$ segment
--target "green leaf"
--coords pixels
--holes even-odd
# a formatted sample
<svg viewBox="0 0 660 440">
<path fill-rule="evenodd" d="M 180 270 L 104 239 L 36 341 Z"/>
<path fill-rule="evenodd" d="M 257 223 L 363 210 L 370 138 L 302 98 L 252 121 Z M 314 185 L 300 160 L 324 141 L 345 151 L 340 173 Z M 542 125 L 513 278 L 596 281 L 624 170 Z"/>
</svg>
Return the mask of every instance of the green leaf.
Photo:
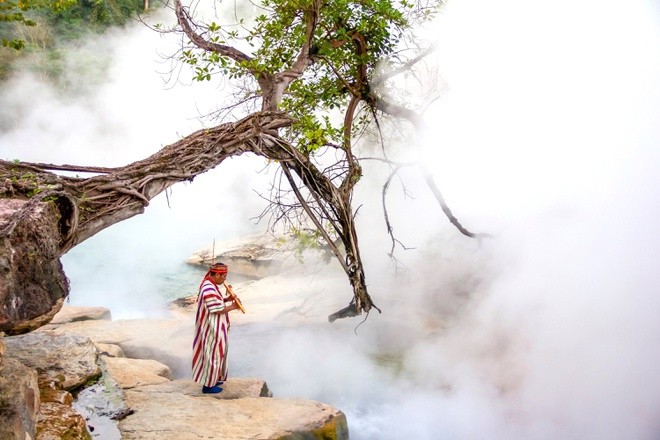
<svg viewBox="0 0 660 440">
<path fill-rule="evenodd" d="M 344 145 L 343 117 L 334 119 L 327 116 L 328 112 L 344 113 L 351 96 L 350 87 L 365 95 L 370 92 L 368 85 L 358 83 L 359 73 L 365 68 L 369 80 L 375 75 L 379 65 L 393 69 L 402 64 L 397 57 L 404 37 L 411 27 L 432 17 L 442 4 L 441 0 L 418 1 L 406 0 L 335 0 L 324 3 L 319 12 L 310 52 L 315 55 L 314 62 L 303 75 L 290 84 L 278 106 L 294 118 L 295 123 L 286 130 L 286 136 L 302 153 L 313 154 L 327 145 Z M 211 41 L 235 47 L 249 48 L 252 61 L 238 62 L 214 52 L 206 53 L 198 49 L 184 55 L 184 61 L 192 66 L 196 80 L 209 80 L 212 75 L 218 73 L 229 79 L 239 79 L 250 76 L 272 75 L 290 68 L 298 56 L 306 38 L 306 21 L 313 0 L 261 0 L 261 13 L 250 21 L 239 18 L 236 23 L 220 24 L 213 22 L 207 25 Z M 354 119 L 351 128 L 353 132 L 359 132 L 371 122 L 371 114 L 366 113 Z M 248 98 L 258 98 L 260 94 L 258 84 L 246 83 Z M 366 46 L 366 52 L 362 53 L 356 48 Z"/>
</svg>

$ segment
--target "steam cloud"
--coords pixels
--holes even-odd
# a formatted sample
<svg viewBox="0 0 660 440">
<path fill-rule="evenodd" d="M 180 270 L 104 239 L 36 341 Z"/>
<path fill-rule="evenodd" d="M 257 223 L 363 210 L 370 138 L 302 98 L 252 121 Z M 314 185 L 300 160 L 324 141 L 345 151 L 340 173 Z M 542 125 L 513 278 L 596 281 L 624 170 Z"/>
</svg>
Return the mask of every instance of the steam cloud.
<svg viewBox="0 0 660 440">
<path fill-rule="evenodd" d="M 434 60 L 445 92 L 425 115 L 438 130 L 418 139 L 420 151 L 457 216 L 471 229 L 493 233 L 493 238 L 479 242 L 465 239 L 449 227 L 421 181 L 407 180 L 415 199 L 399 198 L 394 187 L 389 199 L 396 233 L 415 251 L 401 252 L 398 267 L 383 255 L 390 247 L 383 225 L 379 231 L 379 196 L 368 190 L 377 183 L 361 185 L 355 199 L 363 203 L 358 223 L 370 290 L 384 314 L 373 313 L 354 335 L 356 321 L 300 326 L 269 325 L 233 332 L 232 352 L 233 374 L 263 376 L 277 395 L 315 398 L 335 405 L 348 414 L 352 439 L 657 439 L 660 435 L 660 351 L 660 295 L 658 215 L 660 211 L 659 136 L 656 126 L 660 116 L 660 35 L 657 6 L 650 1 L 590 1 L 564 2 L 467 0 L 449 3 L 427 36 L 441 42 Z M 154 66 L 155 48 L 167 43 L 138 26 L 91 42 L 109 56 L 108 78 L 79 92 L 80 99 L 65 98 L 24 74 L 0 92 L 0 152 L 4 159 L 117 165 L 143 157 L 197 128 L 197 108 L 207 108 L 221 91 L 188 87 L 164 88 Z M 244 189 L 259 186 L 259 160 L 235 159 L 186 186 L 176 185 L 169 201 L 159 196 L 145 214 L 100 233 L 65 256 L 65 268 L 72 280 L 72 303 L 110 306 L 115 317 L 145 316 L 160 308 L 162 279 L 195 249 L 208 245 L 208 237 L 234 236 L 253 230 L 248 218 L 261 210 Z M 328 286 L 346 296 L 347 285 Z"/>
</svg>

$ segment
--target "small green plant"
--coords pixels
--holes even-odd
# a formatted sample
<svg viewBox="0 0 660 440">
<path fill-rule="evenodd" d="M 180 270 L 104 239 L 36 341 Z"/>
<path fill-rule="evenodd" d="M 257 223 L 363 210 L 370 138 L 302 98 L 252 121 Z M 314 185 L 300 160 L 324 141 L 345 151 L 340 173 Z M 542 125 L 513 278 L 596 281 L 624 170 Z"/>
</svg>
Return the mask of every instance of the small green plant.
<svg viewBox="0 0 660 440">
<path fill-rule="evenodd" d="M 292 228 L 291 233 L 296 243 L 296 244 L 293 250 L 296 260 L 302 264 L 304 261 L 304 253 L 309 250 L 321 250 L 321 243 L 323 239 L 319 231 L 317 230 L 302 229 Z"/>
</svg>

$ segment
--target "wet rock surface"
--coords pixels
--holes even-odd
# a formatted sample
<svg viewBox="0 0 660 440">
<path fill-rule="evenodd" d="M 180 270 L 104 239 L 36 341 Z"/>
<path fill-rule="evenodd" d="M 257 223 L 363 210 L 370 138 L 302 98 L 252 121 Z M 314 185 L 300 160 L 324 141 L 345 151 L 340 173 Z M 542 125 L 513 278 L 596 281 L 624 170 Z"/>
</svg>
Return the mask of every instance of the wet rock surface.
<svg viewBox="0 0 660 440">
<path fill-rule="evenodd" d="M 73 409 L 70 404 L 68 405 L 55 402 L 43 402 L 40 408 L 36 435 L 36 439 L 41 440 L 82 439 L 87 440 L 92 438 L 88 431 L 86 422 L 82 415 Z"/>
<path fill-rule="evenodd" d="M 101 370 L 97 362 L 96 348 L 88 338 L 72 335 L 63 335 L 46 332 L 27 334 L 5 338 L 5 362 L 12 361 L 18 363 L 36 373 L 38 386 L 38 399 L 37 422 L 34 430 L 26 429 L 26 434 L 34 433 L 37 440 L 64 439 L 91 439 L 85 420 L 72 406 L 73 398 L 70 392 L 88 384 L 101 376 Z M 1 377 L 6 379 L 4 372 Z M 26 438 L 24 434 L 20 439 Z"/>
<path fill-rule="evenodd" d="M 102 357 L 100 362 L 103 373 L 98 382 L 84 389 L 78 393 L 72 407 L 84 417 L 92 437 L 104 440 L 121 440 L 121 434 L 118 428 L 118 420 L 131 413 L 125 401 L 125 395 L 122 389 L 108 372 Z"/>
</svg>

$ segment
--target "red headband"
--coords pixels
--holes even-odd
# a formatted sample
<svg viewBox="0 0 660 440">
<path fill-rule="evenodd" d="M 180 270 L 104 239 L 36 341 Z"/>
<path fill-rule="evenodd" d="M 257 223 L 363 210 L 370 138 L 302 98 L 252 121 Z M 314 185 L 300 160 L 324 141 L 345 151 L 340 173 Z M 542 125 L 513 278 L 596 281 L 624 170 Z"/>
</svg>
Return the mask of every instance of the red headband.
<svg viewBox="0 0 660 440">
<path fill-rule="evenodd" d="M 216 264 L 211 267 L 210 267 L 201 284 L 200 285 L 200 289 L 205 281 L 209 279 L 212 283 L 214 281 L 209 278 L 212 274 L 227 274 L 228 272 L 228 266 L 227 266 L 223 264 Z"/>
<path fill-rule="evenodd" d="M 224 274 L 228 273 L 228 266 L 222 265 L 223 266 L 217 265 L 219 266 L 214 266 L 210 268 L 208 273 L 210 274 L 215 273 L 220 274 Z"/>
</svg>

